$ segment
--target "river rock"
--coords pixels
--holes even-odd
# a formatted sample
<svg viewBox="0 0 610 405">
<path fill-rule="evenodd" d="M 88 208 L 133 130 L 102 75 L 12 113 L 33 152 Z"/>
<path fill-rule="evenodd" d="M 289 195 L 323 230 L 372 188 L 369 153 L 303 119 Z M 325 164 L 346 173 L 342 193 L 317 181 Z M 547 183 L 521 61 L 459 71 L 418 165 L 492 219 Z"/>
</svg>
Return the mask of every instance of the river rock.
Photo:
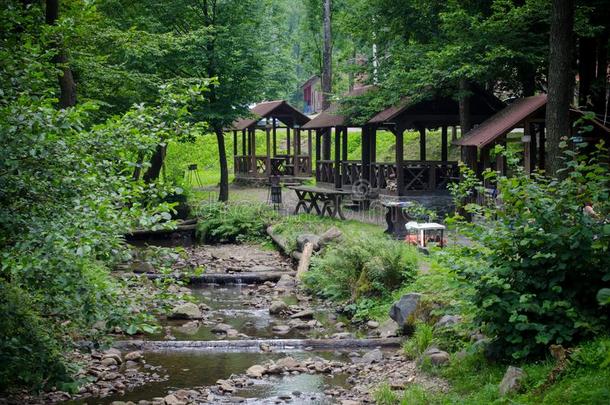
<svg viewBox="0 0 610 405">
<path fill-rule="evenodd" d="M 314 250 L 318 250 L 320 246 L 319 241 L 320 243 L 320 237 L 314 234 L 302 234 L 297 236 L 296 240 L 297 246 L 298 251 L 302 252 L 306 243 L 312 243 L 313 245 Z"/>
<path fill-rule="evenodd" d="M 170 394 L 165 397 L 164 398 L 165 404 L 168 405 L 184 405 L 188 402 L 178 399 L 175 395 L 171 394 Z"/>
<path fill-rule="evenodd" d="M 300 366 L 299 362 L 297 361 L 292 357 L 289 356 L 284 358 L 277 360 L 275 364 L 280 367 L 288 371 L 292 371 Z"/>
<path fill-rule="evenodd" d="M 289 275 L 285 274 L 280 277 L 280 278 L 276 284 L 276 288 L 285 290 L 294 288 L 296 286 L 296 282 L 295 278 Z"/>
<path fill-rule="evenodd" d="M 230 330 L 234 330 L 233 329 L 230 325 L 222 323 L 218 323 L 211 328 L 211 332 L 216 333 L 220 333 L 227 334 Z"/>
<path fill-rule="evenodd" d="M 192 303 L 186 303 L 177 306 L 173 308 L 170 318 L 177 319 L 202 319 L 203 315 L 200 309 L 196 304 Z"/>
<path fill-rule="evenodd" d="M 448 364 L 450 360 L 450 356 L 447 352 L 440 350 L 437 348 L 430 348 L 425 351 L 420 359 L 420 365 L 424 358 L 428 358 L 432 365 L 438 366 Z"/>
<path fill-rule="evenodd" d="M 135 362 L 140 361 L 142 360 L 143 356 L 141 351 L 132 351 L 134 352 L 130 352 L 125 355 L 125 360 L 127 361 L 131 361 Z"/>
<path fill-rule="evenodd" d="M 272 331 L 277 334 L 285 334 L 289 332 L 290 332 L 291 328 L 289 326 L 285 325 L 275 325 L 272 327 Z"/>
<path fill-rule="evenodd" d="M 438 320 L 434 326 L 436 328 L 443 328 L 450 327 L 460 322 L 462 318 L 460 316 L 454 315 L 444 315 Z"/>
<path fill-rule="evenodd" d="M 118 363 L 115 358 L 111 357 L 106 357 L 101 360 L 101 364 L 105 366 L 114 366 L 118 365 Z"/>
<path fill-rule="evenodd" d="M 287 304 L 283 301 L 278 300 L 272 302 L 269 308 L 269 313 L 273 315 L 278 315 L 288 310 L 288 308 Z"/>
<path fill-rule="evenodd" d="M 352 334 L 349 332 L 339 332 L 331 335 L 331 338 L 334 339 L 347 339 L 352 338 Z"/>
<path fill-rule="evenodd" d="M 265 372 L 265 367 L 264 367 L 260 365 L 254 365 L 252 366 L 246 370 L 246 375 L 251 378 L 261 378 Z"/>
<path fill-rule="evenodd" d="M 519 392 L 521 389 L 523 381 L 526 376 L 525 372 L 521 369 L 513 366 L 509 366 L 499 386 L 499 390 L 500 396 L 504 396 Z"/>
<path fill-rule="evenodd" d="M 360 358 L 357 361 L 366 364 L 378 363 L 382 361 L 383 357 L 383 352 L 379 349 L 375 349 L 366 353 Z"/>
<path fill-rule="evenodd" d="M 368 328 L 372 329 L 376 329 L 380 326 L 379 322 L 373 321 L 371 320 L 367 322 L 367 324 Z"/>
<path fill-rule="evenodd" d="M 313 319 L 314 313 L 314 311 L 310 309 L 305 309 L 307 310 L 300 311 L 291 315 L 290 317 L 293 319 Z"/>
<path fill-rule="evenodd" d="M 389 311 L 389 316 L 403 329 L 411 327 L 415 320 L 414 318 L 420 302 L 422 295 L 418 293 L 410 293 L 402 296 L 399 301 L 395 302 L 391 307 Z"/>
<path fill-rule="evenodd" d="M 156 271 L 155 270 L 153 266 L 150 262 L 144 261 L 134 261 L 131 265 L 130 267 L 133 272 L 138 274 L 145 273 L 153 273 Z"/>
</svg>

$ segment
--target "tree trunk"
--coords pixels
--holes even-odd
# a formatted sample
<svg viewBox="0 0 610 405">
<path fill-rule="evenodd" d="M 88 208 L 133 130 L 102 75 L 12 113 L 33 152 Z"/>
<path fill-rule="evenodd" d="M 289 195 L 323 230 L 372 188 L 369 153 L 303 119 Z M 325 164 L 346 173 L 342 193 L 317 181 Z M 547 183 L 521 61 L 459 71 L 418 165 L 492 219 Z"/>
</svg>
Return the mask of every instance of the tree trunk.
<svg viewBox="0 0 610 405">
<path fill-rule="evenodd" d="M 550 46 L 548 84 L 548 100 L 546 110 L 547 142 L 548 159 L 546 161 L 546 170 L 549 175 L 554 175 L 562 167 L 561 152 L 559 145 L 562 137 L 570 137 L 571 127 L 569 112 L 570 105 L 573 95 L 573 77 L 572 66 L 574 7 L 574 0 L 553 0 L 551 13 Z"/>
<path fill-rule="evenodd" d="M 219 201 L 226 202 L 229 198 L 228 170 L 227 158 L 224 139 L 224 136 L 222 128 L 215 128 L 215 131 L 217 139 L 219 156 L 220 172 L 219 197 Z"/>
<path fill-rule="evenodd" d="M 59 107 L 63 109 L 69 107 L 76 105 L 76 86 L 71 69 L 67 64 L 68 60 L 67 53 L 63 46 L 58 41 L 55 45 L 57 52 L 52 61 L 61 68 L 62 72 L 58 78 L 60 88 Z M 59 15 L 59 0 L 46 0 L 45 20 L 48 25 L 55 25 Z"/>
<path fill-rule="evenodd" d="M 151 158 L 150 162 L 150 166 L 144 175 L 143 179 L 146 183 L 150 183 L 156 181 L 159 177 L 163 165 L 166 152 L 166 145 L 159 144 L 156 149 Z"/>
<path fill-rule="evenodd" d="M 471 119 L 470 96 L 470 85 L 466 79 L 461 79 L 459 82 L 459 112 L 460 124 L 461 138 L 472 128 Z"/>
<path fill-rule="evenodd" d="M 331 17 L 331 0 L 324 0 L 323 7 L 323 47 L 321 87 L 322 87 L 322 109 L 324 110 L 330 107 L 330 97 L 332 90 L 332 40 Z M 322 135 L 322 141 L 323 159 L 330 159 L 331 128 Z"/>
</svg>

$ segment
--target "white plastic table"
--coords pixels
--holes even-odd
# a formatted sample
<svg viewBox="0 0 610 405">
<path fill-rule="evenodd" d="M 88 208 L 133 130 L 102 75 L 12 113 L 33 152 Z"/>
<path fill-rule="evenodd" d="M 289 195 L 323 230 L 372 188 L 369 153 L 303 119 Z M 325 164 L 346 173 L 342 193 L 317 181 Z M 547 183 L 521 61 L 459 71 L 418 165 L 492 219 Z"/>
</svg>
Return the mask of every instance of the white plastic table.
<svg viewBox="0 0 610 405">
<path fill-rule="evenodd" d="M 405 225 L 408 235 L 413 231 L 417 232 L 418 236 L 418 242 L 421 247 L 426 247 L 426 240 L 425 235 L 426 231 L 437 230 L 441 232 L 440 245 L 442 248 L 444 245 L 444 232 L 446 228 L 445 226 L 437 223 L 425 223 L 409 222 Z"/>
</svg>

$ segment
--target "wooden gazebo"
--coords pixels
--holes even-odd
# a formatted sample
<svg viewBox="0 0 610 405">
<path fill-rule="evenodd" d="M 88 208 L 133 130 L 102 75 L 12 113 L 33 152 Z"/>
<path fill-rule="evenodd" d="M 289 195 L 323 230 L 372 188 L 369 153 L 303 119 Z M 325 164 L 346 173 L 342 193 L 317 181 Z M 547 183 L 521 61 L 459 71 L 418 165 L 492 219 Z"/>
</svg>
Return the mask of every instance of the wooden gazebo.
<svg viewBox="0 0 610 405">
<path fill-rule="evenodd" d="M 300 178 L 310 178 L 312 173 L 312 133 L 308 130 L 307 151 L 301 151 L 301 127 L 310 121 L 308 117 L 285 101 L 279 100 L 260 103 L 250 109 L 250 116 L 235 121 L 230 128 L 233 133 L 234 172 L 237 179 L 246 179 L 253 180 L 266 178 L 273 176 Z M 265 133 L 266 147 L 265 155 L 256 155 L 256 134 L 260 129 Z M 277 129 L 286 129 L 286 150 L 282 153 L 278 152 Z M 238 133 L 241 133 L 241 148 L 239 144 Z"/>
<path fill-rule="evenodd" d="M 490 158 L 490 151 L 496 145 L 502 145 L 506 146 L 508 134 L 519 127 L 524 130 L 519 140 L 523 145 L 522 163 L 526 172 L 530 173 L 537 168 L 543 170 L 545 166 L 545 118 L 547 99 L 546 93 L 534 96 L 527 97 L 516 100 L 462 137 L 453 143 L 462 147 L 462 156 L 465 156 L 465 164 L 480 174 L 485 168 L 491 168 L 506 175 L 506 165 L 504 156 L 497 156 L 493 162 Z M 609 139 L 610 135 L 610 130 L 599 121 L 592 119 L 592 131 L 582 134 L 577 133 L 580 129 L 573 127 L 571 135 L 579 140 L 594 143 L 601 138 Z M 570 113 L 573 122 L 585 115 L 582 111 L 572 109 Z"/>
<path fill-rule="evenodd" d="M 426 99 L 414 101 L 410 99 L 405 99 L 397 105 L 381 111 L 363 125 L 359 126 L 362 130 L 362 161 L 348 160 L 346 148 L 349 118 L 333 113 L 339 107 L 331 106 L 330 111 L 322 113 L 303 127 L 309 129 L 317 129 L 319 138 L 321 132 L 335 128 L 335 148 L 334 161 L 323 157 L 319 160 L 319 148 L 316 148 L 316 179 L 320 185 L 332 185 L 336 188 L 350 187 L 356 183 L 366 181 L 371 189 L 383 194 L 396 194 L 400 196 L 444 192 L 448 183 L 453 179 L 458 179 L 458 162 L 448 161 L 448 127 L 459 125 L 459 109 L 458 102 L 450 97 L 438 95 L 434 95 Z M 483 122 L 505 106 L 502 102 L 495 97 L 479 89 L 475 89 L 470 99 L 471 121 L 475 124 Z M 376 133 L 378 129 L 386 129 L 396 136 L 396 162 L 376 162 Z M 420 160 L 404 160 L 403 134 L 408 128 L 420 131 Z M 441 128 L 441 160 L 428 160 L 426 154 L 426 129 Z M 363 88 L 360 92 L 368 91 L 372 88 Z"/>
</svg>

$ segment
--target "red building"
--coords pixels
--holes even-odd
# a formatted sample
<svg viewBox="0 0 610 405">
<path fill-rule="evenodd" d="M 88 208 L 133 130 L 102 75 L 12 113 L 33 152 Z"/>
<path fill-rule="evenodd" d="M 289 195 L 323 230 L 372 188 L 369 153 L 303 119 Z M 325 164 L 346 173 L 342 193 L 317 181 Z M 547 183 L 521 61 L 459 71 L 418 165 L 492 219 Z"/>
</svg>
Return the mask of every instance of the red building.
<svg viewBox="0 0 610 405">
<path fill-rule="evenodd" d="M 322 102 L 321 81 L 319 76 L 314 75 L 304 83 L 301 87 L 303 89 L 304 111 L 305 114 L 314 114 L 319 113 L 322 109 Z"/>
</svg>

